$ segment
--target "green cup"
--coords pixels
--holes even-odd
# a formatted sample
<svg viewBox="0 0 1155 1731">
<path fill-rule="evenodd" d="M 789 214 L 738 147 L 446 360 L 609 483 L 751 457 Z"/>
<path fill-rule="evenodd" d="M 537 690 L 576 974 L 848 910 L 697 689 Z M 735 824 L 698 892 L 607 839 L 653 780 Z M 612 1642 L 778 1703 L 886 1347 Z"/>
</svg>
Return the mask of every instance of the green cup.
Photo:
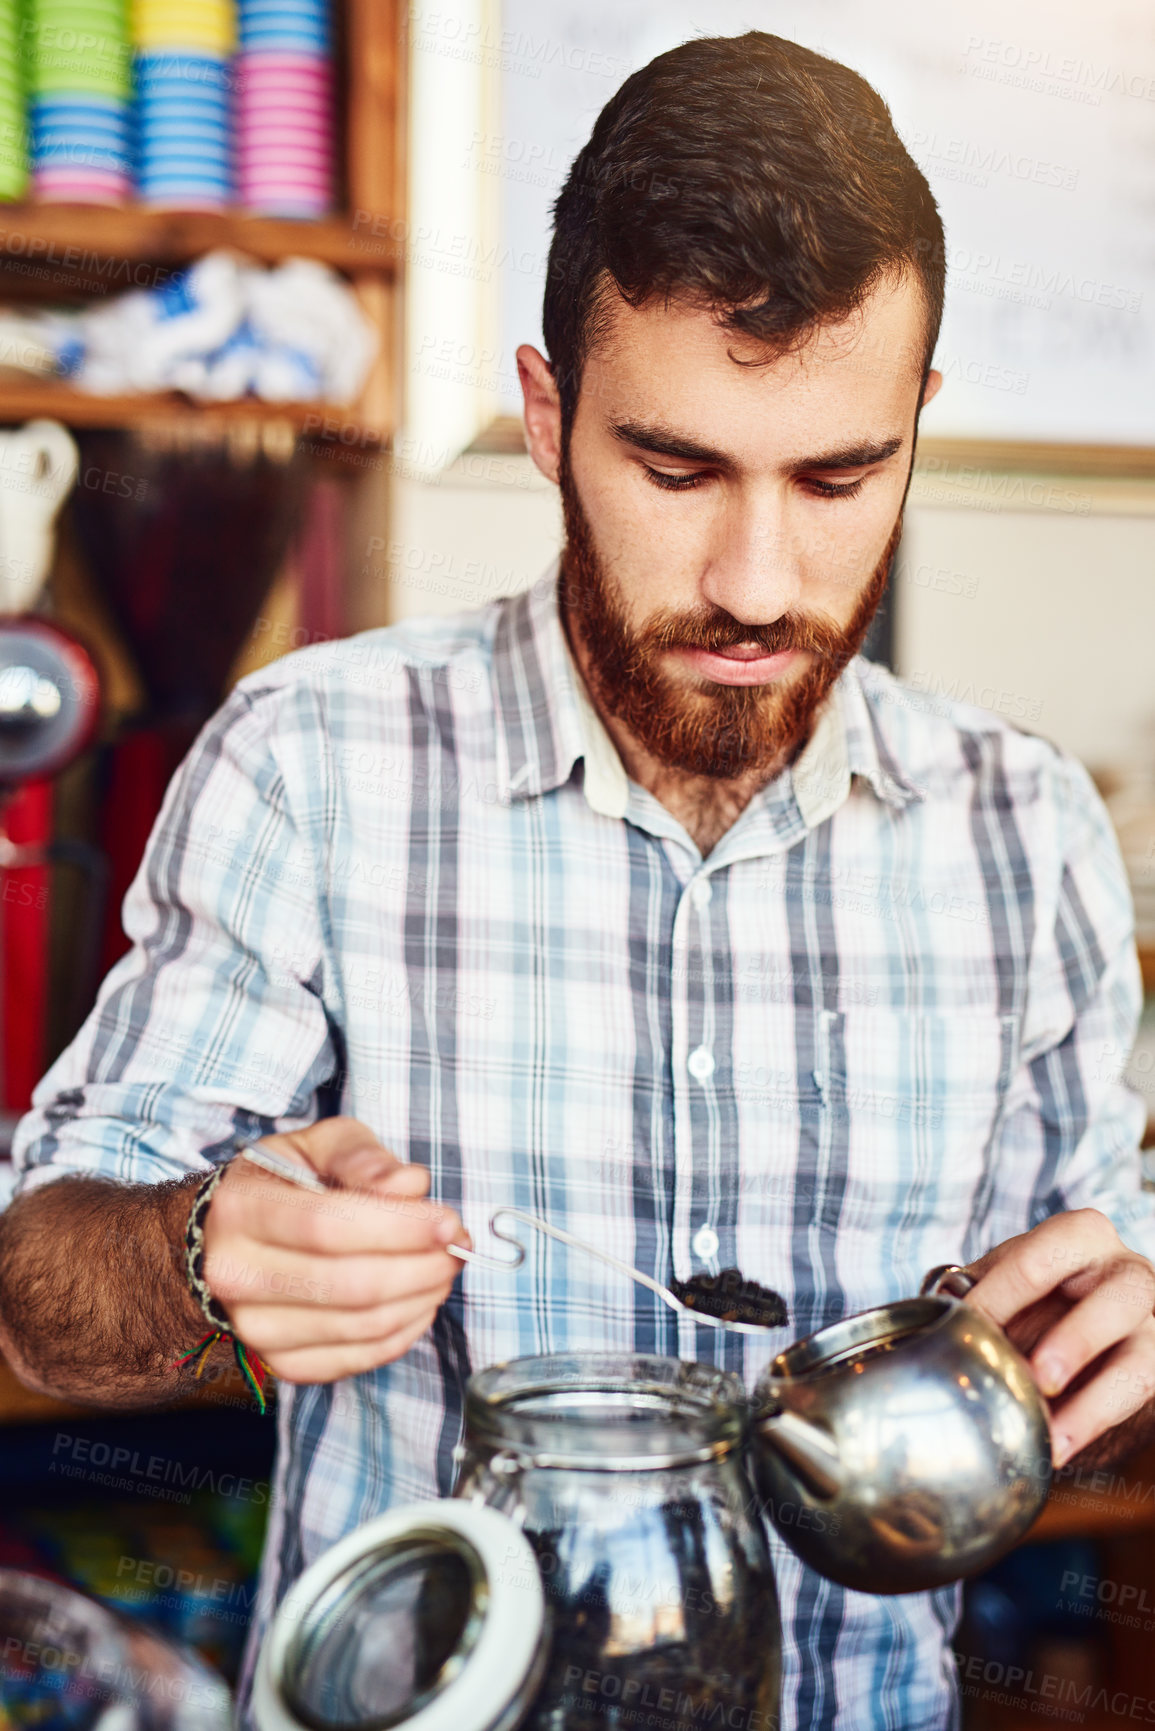
<svg viewBox="0 0 1155 1731">
<path fill-rule="evenodd" d="M 33 95 L 49 95 L 55 92 L 80 92 L 127 100 L 131 95 L 132 85 L 127 10 L 123 0 L 31 0 L 20 40 L 24 46 L 27 85 Z M 0 0 L 0 4 L 11 6 L 11 0 Z"/>
<path fill-rule="evenodd" d="M 28 160 L 23 105 L 8 111 L 0 104 L 0 201 L 19 200 L 26 195 L 28 180 Z"/>
</svg>

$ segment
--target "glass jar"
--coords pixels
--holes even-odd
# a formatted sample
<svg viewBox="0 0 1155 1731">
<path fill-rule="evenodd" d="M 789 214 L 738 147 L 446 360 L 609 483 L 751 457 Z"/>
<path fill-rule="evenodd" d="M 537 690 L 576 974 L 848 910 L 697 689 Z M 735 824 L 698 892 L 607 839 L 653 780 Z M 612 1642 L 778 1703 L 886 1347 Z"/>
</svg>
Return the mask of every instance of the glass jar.
<svg viewBox="0 0 1155 1731">
<path fill-rule="evenodd" d="M 538 1559 L 546 1605 L 544 1673 L 523 1721 L 524 1731 L 599 1731 L 644 1725 L 652 1731 L 722 1723 L 749 1731 L 772 1731 L 778 1714 L 780 1633 L 776 1592 L 766 1537 L 744 1464 L 747 1404 L 739 1378 L 704 1365 L 660 1357 L 575 1354 L 527 1358 L 482 1371 L 469 1382 L 457 1498 L 485 1503 L 519 1528 Z"/>
<path fill-rule="evenodd" d="M 289 1587 L 262 1646 L 254 1679 L 253 1716 L 260 1731 L 584 1731 L 775 1730 L 778 1715 L 780 1635 L 777 1601 L 767 1541 L 743 1457 L 750 1411 L 739 1378 L 703 1365 L 656 1357 L 583 1354 L 522 1359 L 475 1374 L 468 1386 L 456 1496 L 392 1509 L 336 1542 Z"/>
<path fill-rule="evenodd" d="M 231 1696 L 221 1677 L 188 1648 L 174 1644 L 138 1622 L 57 1581 L 14 1568 L 0 1567 L 0 1629 L 4 1654 L 0 1667 L 0 1726 L 36 1726 L 61 1731 L 229 1731 L 233 1718 Z"/>
</svg>

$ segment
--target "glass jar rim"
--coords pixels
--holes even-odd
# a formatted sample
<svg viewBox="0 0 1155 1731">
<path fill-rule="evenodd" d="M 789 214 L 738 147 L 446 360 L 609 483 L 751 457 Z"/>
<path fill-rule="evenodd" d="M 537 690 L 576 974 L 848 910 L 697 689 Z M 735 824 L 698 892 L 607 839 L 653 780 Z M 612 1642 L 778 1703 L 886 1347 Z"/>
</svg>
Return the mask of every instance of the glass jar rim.
<svg viewBox="0 0 1155 1731">
<path fill-rule="evenodd" d="M 471 1377 L 466 1390 L 465 1422 L 467 1443 L 480 1443 L 508 1454 L 521 1466 L 606 1471 L 650 1471 L 711 1460 L 742 1444 L 748 1408 L 744 1386 L 737 1374 L 692 1361 L 634 1353 L 572 1352 L 530 1356 L 491 1366 Z"/>
</svg>

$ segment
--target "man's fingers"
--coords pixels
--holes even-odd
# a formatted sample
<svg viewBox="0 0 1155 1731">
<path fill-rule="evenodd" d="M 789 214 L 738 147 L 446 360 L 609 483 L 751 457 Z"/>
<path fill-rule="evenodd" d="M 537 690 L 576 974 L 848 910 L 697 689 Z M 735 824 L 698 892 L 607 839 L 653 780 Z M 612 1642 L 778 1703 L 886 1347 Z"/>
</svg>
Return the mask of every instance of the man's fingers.
<svg viewBox="0 0 1155 1731">
<path fill-rule="evenodd" d="M 401 1162 L 380 1145 L 366 1145 L 357 1143 L 337 1151 L 327 1165 L 326 1176 L 331 1183 L 355 1190 L 369 1190 L 387 1186 L 392 1193 L 422 1196 L 428 1191 L 429 1173 L 426 1167 Z"/>
<path fill-rule="evenodd" d="M 1137 1333 L 1124 1340 L 1107 1354 L 1100 1369 L 1076 1393 L 1053 1409 L 1051 1419 L 1053 1459 L 1058 1467 L 1146 1405 L 1155 1395 L 1155 1321 L 1150 1321 Z"/>
<path fill-rule="evenodd" d="M 991 1319 L 1003 1326 L 1016 1315 L 1089 1266 L 1118 1256 L 1121 1246 L 1117 1234 L 1105 1216 L 1095 1210 L 1085 1209 L 1053 1216 L 1028 1233 L 1009 1240 L 973 1265 L 971 1271 L 979 1277 L 967 1299 Z"/>
<path fill-rule="evenodd" d="M 337 1347 L 321 1346 L 275 1353 L 264 1360 L 277 1377 L 289 1383 L 326 1383 L 369 1371 L 403 1356 L 431 1327 L 436 1315 L 436 1307 L 432 1307 L 417 1318 L 410 1326 L 374 1342 Z"/>
<path fill-rule="evenodd" d="M 314 1308 L 237 1305 L 231 1315 L 238 1337 L 269 1362 L 269 1354 L 324 1348 L 366 1347 L 407 1329 L 421 1318 L 431 1316 L 448 1295 L 448 1282 L 431 1290 L 416 1292 L 363 1311 L 341 1311 L 321 1307 Z"/>
<path fill-rule="evenodd" d="M 383 1198 L 422 1199 L 427 1195 L 430 1183 L 429 1169 L 417 1164 L 400 1162 L 383 1150 L 363 1147 L 354 1147 L 337 1155 L 330 1165 L 328 1175 L 330 1182 L 355 1192 L 369 1193 Z M 430 1202 L 428 1206 L 435 1224 L 435 1236 L 442 1242 L 460 1242 L 462 1238 L 458 1217 L 452 1210 L 437 1202 Z"/>
<path fill-rule="evenodd" d="M 1113 1259 L 1099 1270 L 1098 1284 L 1043 1336 L 1032 1353 L 1031 1366 L 1043 1394 L 1056 1397 L 1081 1370 L 1139 1329 L 1155 1308 L 1155 1272 L 1145 1260 L 1129 1253 Z"/>
<path fill-rule="evenodd" d="M 428 1191 L 429 1175 L 426 1168 L 400 1160 L 375 1137 L 372 1131 L 358 1120 L 347 1116 L 321 1120 L 302 1130 L 263 1137 L 261 1143 L 283 1156 L 307 1166 L 332 1185 L 364 1190 L 387 1186 L 393 1193 L 420 1197 Z"/>
<path fill-rule="evenodd" d="M 1012 1343 L 1023 1356 L 1029 1358 L 1040 1341 L 1072 1309 L 1072 1301 L 1058 1292 L 1047 1295 L 1012 1318 L 1006 1326 L 1005 1332 Z"/>
<path fill-rule="evenodd" d="M 381 1252 L 420 1252 L 442 1243 L 469 1242 L 457 1214 L 443 1205 L 392 1192 L 335 1189 L 323 1196 L 299 1189 L 242 1161 L 228 1171 L 214 1197 L 205 1231 L 208 1247 L 234 1242 L 237 1237 L 313 1254 L 336 1255 Z"/>
<path fill-rule="evenodd" d="M 262 1139 L 280 1152 L 292 1154 L 304 1160 L 325 1177 L 330 1177 L 335 1164 L 362 1151 L 385 1165 L 395 1167 L 403 1164 L 380 1143 L 372 1131 L 357 1119 L 347 1116 L 338 1116 L 320 1120 L 304 1129 L 270 1136 Z"/>
<path fill-rule="evenodd" d="M 211 1292 L 227 1306 L 328 1307 L 344 1311 L 368 1310 L 411 1293 L 432 1291 L 441 1285 L 451 1285 L 464 1265 L 439 1248 L 416 1254 L 389 1254 L 319 1257 L 291 1249 L 241 1241 L 208 1253 L 204 1273 Z"/>
</svg>

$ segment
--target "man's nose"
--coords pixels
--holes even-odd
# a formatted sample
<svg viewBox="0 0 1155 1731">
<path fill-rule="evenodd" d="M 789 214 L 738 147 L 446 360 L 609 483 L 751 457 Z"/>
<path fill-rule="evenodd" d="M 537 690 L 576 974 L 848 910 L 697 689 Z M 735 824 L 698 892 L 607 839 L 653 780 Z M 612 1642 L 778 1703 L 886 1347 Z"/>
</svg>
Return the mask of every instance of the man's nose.
<svg viewBox="0 0 1155 1731">
<path fill-rule="evenodd" d="M 756 498 L 733 499 L 720 523 L 700 584 L 701 597 L 730 614 L 733 618 L 752 625 L 769 624 L 798 605 L 802 592 L 802 562 L 789 525 L 785 502 L 778 493 Z"/>
</svg>

